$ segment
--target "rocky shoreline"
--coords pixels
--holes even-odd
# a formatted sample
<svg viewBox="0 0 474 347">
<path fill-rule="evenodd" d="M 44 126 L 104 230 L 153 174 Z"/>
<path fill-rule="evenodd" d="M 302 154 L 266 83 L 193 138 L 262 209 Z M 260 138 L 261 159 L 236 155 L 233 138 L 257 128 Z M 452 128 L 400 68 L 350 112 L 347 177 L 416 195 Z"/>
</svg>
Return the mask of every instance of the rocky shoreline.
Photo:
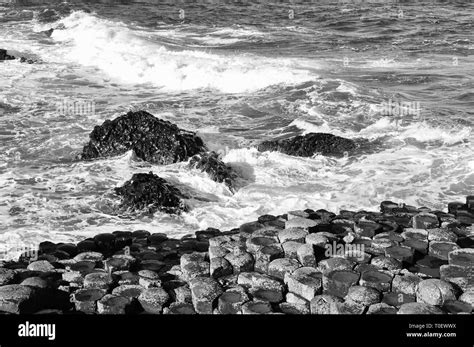
<svg viewBox="0 0 474 347">
<path fill-rule="evenodd" d="M 170 239 L 164 234 L 138 230 L 133 232 L 121 231 L 98 235 L 75 244 L 57 244 L 47 241 L 40 244 L 36 258 L 28 251 L 15 261 L 0 262 L 0 312 L 12 314 L 36 313 L 41 314 L 275 314 L 444 314 L 472 313 L 474 302 L 474 197 L 469 196 L 464 203 L 449 203 L 447 213 L 383 201 L 379 212 L 341 210 L 338 214 L 323 210 L 292 211 L 280 216 L 264 215 L 235 229 L 225 231 L 209 228 L 178 239 Z"/>
</svg>

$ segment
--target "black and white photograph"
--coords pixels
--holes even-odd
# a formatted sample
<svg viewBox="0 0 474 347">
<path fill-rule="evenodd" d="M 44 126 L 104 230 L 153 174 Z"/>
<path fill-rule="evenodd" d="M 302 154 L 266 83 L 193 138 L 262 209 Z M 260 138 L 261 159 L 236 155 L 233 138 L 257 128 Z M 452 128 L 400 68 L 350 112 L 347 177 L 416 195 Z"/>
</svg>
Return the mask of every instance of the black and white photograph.
<svg viewBox="0 0 474 347">
<path fill-rule="evenodd" d="M 244 344 L 253 342 L 249 330 L 264 338 L 308 336 L 364 344 L 474 346 L 474 265 L 474 0 L 0 0 L 0 346 L 68 346 L 72 343 L 103 345 L 135 336 L 135 345 L 155 343 L 158 332 L 182 338 L 210 338 L 223 331 L 226 343 L 239 336 Z"/>
</svg>

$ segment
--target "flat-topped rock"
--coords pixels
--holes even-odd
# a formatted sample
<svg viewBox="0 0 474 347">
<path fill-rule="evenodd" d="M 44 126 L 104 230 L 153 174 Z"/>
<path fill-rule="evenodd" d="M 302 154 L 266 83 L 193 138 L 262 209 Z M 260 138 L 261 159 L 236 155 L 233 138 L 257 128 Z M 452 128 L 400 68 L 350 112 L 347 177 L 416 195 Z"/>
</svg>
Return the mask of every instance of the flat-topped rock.
<svg viewBox="0 0 474 347">
<path fill-rule="evenodd" d="M 360 283 L 362 286 L 371 287 L 376 289 L 382 292 L 390 291 L 392 282 L 392 276 L 385 272 L 379 271 L 366 271 L 361 274 Z"/>
<path fill-rule="evenodd" d="M 35 298 L 36 290 L 32 287 L 15 284 L 8 284 L 0 287 L 0 311 L 16 314 L 33 313 L 39 303 L 35 303 Z"/>
<path fill-rule="evenodd" d="M 448 257 L 449 253 L 455 250 L 460 248 L 457 244 L 453 242 L 443 241 L 431 241 L 429 244 L 429 255 L 436 257 L 443 260 L 448 260 Z"/>
<path fill-rule="evenodd" d="M 381 302 L 381 293 L 376 289 L 371 287 L 361 286 L 352 286 L 349 290 L 347 295 L 345 298 L 346 301 L 354 302 L 354 303 L 365 306 L 369 306 L 373 304 Z"/>
<path fill-rule="evenodd" d="M 311 314 L 323 315 L 324 314 L 335 314 L 336 306 L 337 303 L 341 303 L 344 301 L 340 298 L 332 295 L 322 294 L 324 295 L 317 295 L 311 300 L 310 307 Z"/>
<path fill-rule="evenodd" d="M 315 220 L 307 218 L 297 217 L 296 217 L 286 221 L 285 225 L 285 229 L 287 229 L 298 228 L 310 233 L 315 231 L 316 230 L 316 226 L 320 223 L 320 220 Z M 280 240 L 280 242 L 284 242 L 281 239 Z"/>
<path fill-rule="evenodd" d="M 309 267 L 302 267 L 297 269 L 292 273 L 286 273 L 283 281 L 287 284 L 289 292 L 292 292 L 309 301 L 311 301 L 316 295 L 321 294 L 322 290 L 322 273 L 313 268 Z"/>
<path fill-rule="evenodd" d="M 275 278 L 268 275 L 255 272 L 243 272 L 238 275 L 237 283 L 244 287 L 250 288 L 250 287 L 266 289 L 272 289 L 282 291 L 282 283 Z"/>
<path fill-rule="evenodd" d="M 466 268 L 473 268 L 474 266 L 474 248 L 465 248 L 461 249 L 457 249 L 452 251 L 448 254 L 448 258 L 449 264 Z"/>
<path fill-rule="evenodd" d="M 3 286 L 9 284 L 13 281 L 15 277 L 15 273 L 13 270 L 2 268 L 0 268 L 0 286 Z"/>
<path fill-rule="evenodd" d="M 302 266 L 296 260 L 287 258 L 281 258 L 273 260 L 269 263 L 268 268 L 268 273 L 269 275 L 280 279 L 283 280 L 286 273 L 291 273 Z"/>
<path fill-rule="evenodd" d="M 323 279 L 323 283 L 324 293 L 332 295 L 343 298 L 348 294 L 349 288 L 359 282 L 360 274 L 354 271 L 344 270 L 335 270 L 327 274 L 324 274 Z"/>
<path fill-rule="evenodd" d="M 193 305 L 195 310 L 198 314 L 212 314 L 213 310 L 214 303 L 217 299 L 223 292 L 218 282 L 211 278 L 203 277 L 198 277 L 193 279 L 189 283 L 190 289 L 191 289 Z"/>
<path fill-rule="evenodd" d="M 422 280 L 420 277 L 414 274 L 408 272 L 400 275 L 395 275 L 392 281 L 392 292 L 403 293 L 408 295 L 415 296 L 418 285 Z"/>
<path fill-rule="evenodd" d="M 152 314 L 158 314 L 162 313 L 164 305 L 171 299 L 169 295 L 163 288 L 155 287 L 153 288 L 148 288 L 142 291 L 138 297 L 138 300 L 145 312 Z"/>
<path fill-rule="evenodd" d="M 278 236 L 280 243 L 285 243 L 283 242 L 291 241 L 303 243 L 305 242 L 305 239 L 308 234 L 309 233 L 302 228 L 298 228 L 292 227 L 291 228 L 287 228 L 282 230 L 278 233 Z"/>
<path fill-rule="evenodd" d="M 435 306 L 428 304 L 419 302 L 415 302 L 413 303 L 406 303 L 400 306 L 399 310 L 398 310 L 397 314 L 409 314 L 413 315 L 420 314 L 443 314 L 443 311 L 439 308 Z"/>
</svg>

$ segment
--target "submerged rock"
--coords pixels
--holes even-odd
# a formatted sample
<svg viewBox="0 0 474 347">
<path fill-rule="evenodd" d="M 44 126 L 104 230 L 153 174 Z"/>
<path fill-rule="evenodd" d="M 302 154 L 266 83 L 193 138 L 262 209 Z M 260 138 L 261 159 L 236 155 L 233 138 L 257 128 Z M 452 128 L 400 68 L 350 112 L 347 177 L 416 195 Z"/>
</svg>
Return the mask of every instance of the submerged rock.
<svg viewBox="0 0 474 347">
<path fill-rule="evenodd" d="M 205 151 L 205 147 L 202 139 L 193 132 L 186 131 L 179 128 L 174 124 L 157 118 L 145 111 L 140 111 L 136 112 L 130 112 L 113 120 L 107 120 L 101 125 L 94 128 L 90 135 L 90 142 L 84 147 L 81 158 L 87 160 L 102 157 L 120 155 L 130 150 L 134 151 L 138 158 L 150 162 L 164 165 L 178 162 L 186 160 L 196 154 Z"/>
<path fill-rule="evenodd" d="M 136 211 L 148 209 L 151 214 L 159 210 L 168 213 L 179 213 L 188 209 L 181 199 L 185 196 L 181 193 L 178 189 L 171 185 L 165 180 L 151 172 L 147 174 L 143 173 L 134 174 L 130 180 L 125 183 L 122 187 L 115 188 L 115 192 L 122 198 L 121 208 L 130 209 Z"/>
<path fill-rule="evenodd" d="M 353 140 L 325 133 L 310 133 L 303 136 L 298 136 L 287 139 L 265 141 L 259 144 L 257 148 L 259 152 L 268 151 L 278 151 L 289 155 L 305 157 L 310 157 L 317 153 L 328 156 L 343 156 L 345 152 L 351 153 L 358 147 L 357 143 Z"/>
<path fill-rule="evenodd" d="M 219 156 L 216 152 L 212 151 L 212 152 L 201 153 L 194 156 L 190 161 L 189 166 L 207 173 L 210 177 L 213 180 L 220 183 L 224 183 L 230 188 L 228 189 L 234 190 L 234 186 L 237 175 L 230 166 L 226 165 L 219 157 Z"/>
<path fill-rule="evenodd" d="M 0 49 L 0 61 L 8 60 L 12 60 L 16 59 L 15 57 L 7 54 L 7 50 L 3 49 Z"/>
</svg>

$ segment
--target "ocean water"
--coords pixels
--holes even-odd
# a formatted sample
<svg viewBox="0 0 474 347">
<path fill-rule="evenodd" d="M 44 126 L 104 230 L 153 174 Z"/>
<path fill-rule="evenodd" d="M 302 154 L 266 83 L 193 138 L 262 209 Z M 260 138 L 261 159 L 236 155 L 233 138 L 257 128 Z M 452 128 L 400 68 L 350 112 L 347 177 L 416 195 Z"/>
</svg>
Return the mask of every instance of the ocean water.
<svg viewBox="0 0 474 347">
<path fill-rule="evenodd" d="M 388 200 L 439 209 L 474 192 L 474 160 L 472 127 L 474 122 L 474 4 L 468 1 L 291 1 L 222 1 L 169 2 L 161 1 L 121 1 L 81 2 L 5 0 L 0 1 L 0 47 L 16 55 L 38 60 L 39 64 L 24 64 L 17 61 L 0 62 L 0 241 L 39 242 L 44 240 L 71 242 L 102 232 L 143 229 L 181 236 L 209 226 L 227 230 L 266 213 L 278 214 L 297 209 L 377 209 L 381 201 Z M 200 134 L 210 148 L 222 154 L 223 160 L 240 172 L 239 189 L 234 195 L 228 189 L 182 163 L 162 167 L 138 161 L 132 154 L 89 162 L 76 161 L 94 126 L 132 110 L 141 109 Z M 111 192 L 137 172 L 153 171 L 190 195 L 191 211 L 180 216 L 161 214 L 134 217 L 115 214 L 118 198 Z M 254 146 L 262 140 L 287 137 L 310 132 L 326 132 L 350 138 L 366 138 L 379 144 L 373 154 L 336 159 L 320 156 L 299 158 L 273 152 L 258 153 Z M 51 37 L 42 32 L 55 27 Z"/>
</svg>

